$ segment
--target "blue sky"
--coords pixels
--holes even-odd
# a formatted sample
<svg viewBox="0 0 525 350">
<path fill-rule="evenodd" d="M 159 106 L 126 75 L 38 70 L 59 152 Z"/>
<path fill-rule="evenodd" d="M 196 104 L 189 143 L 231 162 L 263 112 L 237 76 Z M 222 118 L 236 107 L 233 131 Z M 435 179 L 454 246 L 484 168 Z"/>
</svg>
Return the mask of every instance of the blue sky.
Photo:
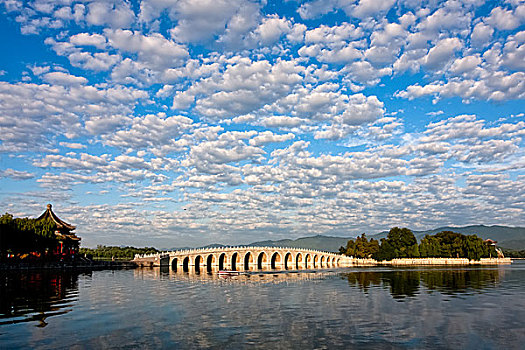
<svg viewBox="0 0 525 350">
<path fill-rule="evenodd" d="M 61 218 L 77 226 L 85 247 L 100 244 L 152 245 L 163 248 L 204 245 L 209 243 L 244 244 L 259 240 L 293 238 L 318 234 L 345 236 L 377 232 L 395 226 L 426 229 L 442 226 L 475 224 L 525 226 L 525 115 L 525 1 L 375 1 L 371 0 L 257 1 L 244 0 L 44 1 L 0 0 L 0 31 L 3 54 L 0 59 L 0 206 L 16 216 L 38 216 L 49 202 Z"/>
</svg>

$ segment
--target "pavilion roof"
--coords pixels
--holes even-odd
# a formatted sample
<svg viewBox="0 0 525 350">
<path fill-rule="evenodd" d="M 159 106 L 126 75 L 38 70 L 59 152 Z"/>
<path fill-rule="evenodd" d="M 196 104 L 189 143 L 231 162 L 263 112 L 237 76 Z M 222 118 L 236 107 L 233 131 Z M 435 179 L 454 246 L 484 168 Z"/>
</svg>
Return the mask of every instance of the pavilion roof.
<svg viewBox="0 0 525 350">
<path fill-rule="evenodd" d="M 57 229 L 66 229 L 70 231 L 74 230 L 77 227 L 67 223 L 56 216 L 56 215 L 52 210 L 52 205 L 48 203 L 46 211 L 39 217 L 38 216 L 37 220 L 48 219 L 50 219 L 54 221 L 57 226 Z"/>
</svg>

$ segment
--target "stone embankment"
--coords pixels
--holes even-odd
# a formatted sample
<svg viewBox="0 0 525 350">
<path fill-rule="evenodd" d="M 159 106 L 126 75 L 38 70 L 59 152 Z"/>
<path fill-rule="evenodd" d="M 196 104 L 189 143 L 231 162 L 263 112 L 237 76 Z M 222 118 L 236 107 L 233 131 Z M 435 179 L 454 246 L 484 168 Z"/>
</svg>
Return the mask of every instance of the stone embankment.
<svg viewBox="0 0 525 350">
<path fill-rule="evenodd" d="M 356 266 L 407 266 L 412 266 L 433 265 L 437 266 L 442 265 L 451 265 L 455 266 L 462 265 L 490 265 L 511 264 L 511 258 L 482 258 L 479 260 L 470 260 L 466 258 L 404 258 L 402 259 L 395 259 L 388 261 L 377 261 L 373 259 L 353 259 L 353 265 Z"/>
</svg>

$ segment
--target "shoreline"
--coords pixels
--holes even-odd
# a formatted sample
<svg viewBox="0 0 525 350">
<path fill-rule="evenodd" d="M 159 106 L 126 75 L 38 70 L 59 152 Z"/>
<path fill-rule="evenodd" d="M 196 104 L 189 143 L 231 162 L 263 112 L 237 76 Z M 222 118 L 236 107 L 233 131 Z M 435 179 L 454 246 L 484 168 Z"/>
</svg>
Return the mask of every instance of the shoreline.
<svg viewBox="0 0 525 350">
<path fill-rule="evenodd" d="M 482 258 L 479 260 L 470 260 L 467 258 L 399 258 L 386 261 L 379 261 L 372 259 L 353 259 L 351 266 L 448 266 L 452 265 L 454 266 L 477 265 L 507 265 L 512 263 L 512 258 Z"/>
<path fill-rule="evenodd" d="M 512 263 L 512 260 L 524 260 L 519 258 L 483 258 L 477 261 L 464 258 L 402 258 L 385 261 L 379 261 L 372 259 L 364 259 L 354 258 L 349 265 L 345 265 L 339 267 L 350 267 L 391 266 L 457 266 L 480 265 L 508 265 Z M 69 263 L 65 262 L 43 263 L 0 263 L 0 271 L 46 270 L 68 270 L 79 271 L 111 270 L 134 269 L 142 267 L 134 261 L 94 261 L 91 263 Z M 151 266 L 141 266 L 146 268 Z"/>
<path fill-rule="evenodd" d="M 61 262 L 47 263 L 0 263 L 0 271 L 9 271 L 32 270 L 74 270 L 72 271 L 81 270 L 87 271 L 102 270 L 107 270 L 134 269 L 138 267 L 138 265 L 131 261 L 95 261 L 91 263 L 70 263 L 66 262 L 60 263 Z"/>
</svg>

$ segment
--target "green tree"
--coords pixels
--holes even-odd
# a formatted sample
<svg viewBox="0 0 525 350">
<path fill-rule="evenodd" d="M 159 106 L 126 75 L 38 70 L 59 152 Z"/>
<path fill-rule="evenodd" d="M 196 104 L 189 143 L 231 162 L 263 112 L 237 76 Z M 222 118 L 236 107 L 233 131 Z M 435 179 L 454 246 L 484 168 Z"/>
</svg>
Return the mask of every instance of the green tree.
<svg viewBox="0 0 525 350">
<path fill-rule="evenodd" d="M 497 256 L 497 253 L 494 246 L 486 244 L 483 240 L 476 235 L 468 235 L 468 236 L 450 231 L 442 231 L 433 236 L 427 235 L 421 242 L 419 246 L 421 257 L 433 257 L 456 258 L 467 258 L 471 260 L 478 260 L 484 257 Z"/>
<path fill-rule="evenodd" d="M 19 254 L 23 254 L 31 252 L 39 252 L 43 254 L 47 250 L 54 248 L 57 244 L 57 240 L 55 235 L 56 225 L 52 220 L 40 220 L 25 218 L 13 218 L 12 214 L 7 213 L 0 217 L 0 249 L 1 259 L 5 259 L 8 253 Z"/>
<path fill-rule="evenodd" d="M 420 255 L 422 258 L 433 257 L 439 257 L 440 255 L 440 241 L 437 237 L 429 235 L 425 235 L 425 236 L 421 241 L 419 248 Z"/>
<path fill-rule="evenodd" d="M 355 240 L 348 240 L 346 247 L 340 247 L 340 252 L 345 255 L 360 258 L 369 258 L 376 254 L 379 250 L 379 243 L 377 240 L 373 239 L 368 240 L 368 239 L 364 233 L 360 236 L 358 236 Z"/>
<path fill-rule="evenodd" d="M 387 236 L 387 240 L 394 250 L 394 254 L 395 258 L 404 258 L 419 257 L 419 251 L 417 247 L 417 240 L 414 235 L 412 231 L 407 228 L 403 228 L 393 227 L 389 232 Z"/>
<path fill-rule="evenodd" d="M 344 253 L 348 256 L 354 256 L 355 254 L 355 244 L 354 240 L 350 239 L 347 243 L 345 251 L 347 251 Z"/>
<path fill-rule="evenodd" d="M 374 257 L 378 253 L 380 249 L 380 245 L 378 240 L 371 238 L 369 242 L 368 249 L 368 257 Z"/>
<path fill-rule="evenodd" d="M 381 241 L 380 247 L 378 251 L 378 252 L 372 257 L 379 261 L 386 260 L 391 260 L 396 257 L 395 254 L 395 250 L 388 240 L 389 239 L 382 238 Z"/>
<path fill-rule="evenodd" d="M 152 247 L 139 248 L 128 246 L 124 247 L 110 246 L 98 245 L 95 249 L 87 248 L 80 248 L 79 254 L 91 255 L 95 258 L 108 260 L 113 258 L 120 259 L 133 259 L 135 254 L 148 254 L 160 252 L 158 250 Z"/>
</svg>

